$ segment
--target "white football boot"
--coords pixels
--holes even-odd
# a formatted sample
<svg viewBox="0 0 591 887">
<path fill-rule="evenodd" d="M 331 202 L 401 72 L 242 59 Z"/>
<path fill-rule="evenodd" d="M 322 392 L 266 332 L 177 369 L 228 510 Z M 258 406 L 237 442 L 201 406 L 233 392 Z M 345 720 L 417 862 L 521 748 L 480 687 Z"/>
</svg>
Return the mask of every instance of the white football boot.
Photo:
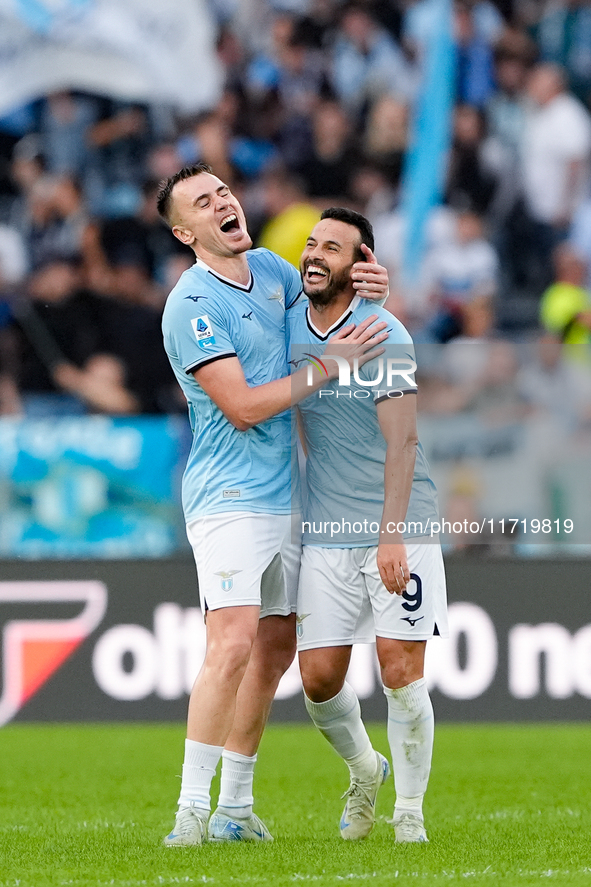
<svg viewBox="0 0 591 887">
<path fill-rule="evenodd" d="M 428 841 L 422 817 L 409 813 L 404 813 L 392 821 L 395 834 L 395 841 L 398 843 L 424 843 Z"/>
<path fill-rule="evenodd" d="M 179 809 L 176 815 L 175 825 L 171 833 L 164 838 L 164 844 L 169 847 L 197 845 L 204 843 L 207 839 L 207 825 L 208 815 L 207 811 L 191 806 L 187 806 Z"/>
<path fill-rule="evenodd" d="M 346 840 L 356 840 L 364 838 L 371 832 L 375 821 L 375 805 L 378 792 L 380 787 L 387 779 L 390 773 L 390 765 L 386 758 L 376 751 L 376 773 L 369 781 L 352 780 L 349 788 L 343 796 L 348 798 L 340 822 L 340 833 L 342 838 Z"/>
<path fill-rule="evenodd" d="M 208 833 L 208 839 L 212 842 L 244 841 L 251 842 L 272 842 L 273 838 L 268 829 L 257 815 L 253 813 L 248 818 L 233 818 L 222 812 L 216 810 L 209 820 Z"/>
</svg>

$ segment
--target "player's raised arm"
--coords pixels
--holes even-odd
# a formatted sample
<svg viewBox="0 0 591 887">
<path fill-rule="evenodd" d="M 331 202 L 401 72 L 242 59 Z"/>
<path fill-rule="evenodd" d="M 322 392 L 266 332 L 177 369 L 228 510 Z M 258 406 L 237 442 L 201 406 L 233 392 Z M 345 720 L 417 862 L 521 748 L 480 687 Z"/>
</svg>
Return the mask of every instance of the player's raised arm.
<svg viewBox="0 0 591 887">
<path fill-rule="evenodd" d="M 326 384 L 327 376 L 315 368 L 303 367 L 291 375 L 257 386 L 249 387 L 238 358 L 233 355 L 210 362 L 192 373 L 196 380 L 232 424 L 240 431 L 245 431 L 296 404 Z M 373 323 L 378 318 L 374 315 L 356 327 L 348 327 L 331 338 L 322 357 L 330 357 L 331 350 L 340 357 L 345 357 L 352 367 L 355 360 L 361 364 L 384 351 L 377 346 L 388 336 L 385 322 Z M 328 378 L 335 378 L 338 374 L 338 365 L 336 361 L 327 360 Z"/>
</svg>

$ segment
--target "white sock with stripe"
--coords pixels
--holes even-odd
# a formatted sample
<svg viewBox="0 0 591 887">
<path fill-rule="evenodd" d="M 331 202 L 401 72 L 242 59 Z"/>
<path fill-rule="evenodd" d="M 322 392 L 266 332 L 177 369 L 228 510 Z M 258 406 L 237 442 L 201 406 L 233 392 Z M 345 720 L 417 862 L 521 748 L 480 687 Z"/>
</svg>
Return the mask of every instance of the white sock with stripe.
<svg viewBox="0 0 591 887">
<path fill-rule="evenodd" d="M 211 783 L 223 751 L 223 747 L 217 747 L 186 739 L 185 744 L 185 754 L 182 772 L 181 790 L 179 800 L 179 807 L 194 806 L 207 814 L 210 810 L 210 793 Z"/>
<path fill-rule="evenodd" d="M 249 817 L 252 813 L 254 800 L 253 795 L 253 789 L 254 767 L 257 759 L 257 755 L 247 756 L 235 752 L 224 750 L 222 756 L 222 765 L 220 791 L 217 810 L 231 817 L 242 819 Z"/>
</svg>

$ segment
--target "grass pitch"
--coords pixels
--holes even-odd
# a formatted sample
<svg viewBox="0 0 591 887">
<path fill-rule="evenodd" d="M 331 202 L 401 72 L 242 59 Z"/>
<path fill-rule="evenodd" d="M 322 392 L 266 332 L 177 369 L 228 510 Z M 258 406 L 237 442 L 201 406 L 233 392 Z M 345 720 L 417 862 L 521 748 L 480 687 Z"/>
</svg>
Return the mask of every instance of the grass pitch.
<svg viewBox="0 0 591 887">
<path fill-rule="evenodd" d="M 112 885 L 116 887 L 175 885 L 290 885 L 309 882 L 318 885 L 426 885 L 485 884 L 522 885 L 543 884 L 591 886 L 591 728 L 585 725 L 523 726 L 438 726 L 431 782 L 425 805 L 429 845 L 395 845 L 390 825 L 394 793 L 392 784 L 383 787 L 378 798 L 378 821 L 370 838 L 357 844 L 342 841 L 337 831 L 347 780 L 346 767 L 311 726 L 270 726 L 260 749 L 255 781 L 256 809 L 276 837 L 271 845 L 206 845 L 199 848 L 163 848 L 162 837 L 171 829 L 178 793 L 184 731 L 181 725 L 12 726 L 0 730 L 0 887 L 43 887 L 47 885 Z M 376 747 L 387 753 L 385 728 L 370 729 Z"/>
</svg>

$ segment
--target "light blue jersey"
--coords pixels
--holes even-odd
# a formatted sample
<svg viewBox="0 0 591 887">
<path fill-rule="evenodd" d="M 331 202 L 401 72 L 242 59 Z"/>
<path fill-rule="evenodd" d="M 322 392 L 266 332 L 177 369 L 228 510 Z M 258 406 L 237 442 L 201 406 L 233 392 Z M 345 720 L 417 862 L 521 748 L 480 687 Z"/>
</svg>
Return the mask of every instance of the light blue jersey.
<svg viewBox="0 0 591 887">
<path fill-rule="evenodd" d="M 257 386 L 288 375 L 285 338 L 285 309 L 297 300 L 301 290 L 300 275 L 293 266 L 266 249 L 256 249 L 246 253 L 252 280 L 243 286 L 216 273 L 200 260 L 183 274 L 167 299 L 162 322 L 165 348 L 177 379 L 188 401 L 193 443 L 183 478 L 182 497 L 186 522 L 205 515 L 231 511 L 283 514 L 291 512 L 291 418 L 288 410 L 244 432 L 238 431 L 203 390 L 193 375 L 194 371 L 210 363 L 234 356 L 238 358 L 249 386 Z"/>
<path fill-rule="evenodd" d="M 416 396 L 414 349 L 411 337 L 401 323 L 386 310 L 355 296 L 346 314 L 325 333 L 316 329 L 310 319 L 307 300 L 302 300 L 288 313 L 288 342 L 290 349 L 290 368 L 292 372 L 321 355 L 329 338 L 342 327 L 351 323 L 358 324 L 373 314 L 388 322 L 388 339 L 382 343 L 386 353 L 361 367 L 356 375 L 351 373 L 349 386 L 334 380 L 299 404 L 308 452 L 306 467 L 306 504 L 304 508 L 304 544 L 348 548 L 378 544 L 384 500 L 384 466 L 387 446 L 378 423 L 376 403 L 387 398 L 402 396 Z M 407 539 L 430 534 L 430 522 L 438 519 L 437 496 L 423 449 L 419 443 L 417 449 L 412 488 L 403 535 Z"/>
</svg>

